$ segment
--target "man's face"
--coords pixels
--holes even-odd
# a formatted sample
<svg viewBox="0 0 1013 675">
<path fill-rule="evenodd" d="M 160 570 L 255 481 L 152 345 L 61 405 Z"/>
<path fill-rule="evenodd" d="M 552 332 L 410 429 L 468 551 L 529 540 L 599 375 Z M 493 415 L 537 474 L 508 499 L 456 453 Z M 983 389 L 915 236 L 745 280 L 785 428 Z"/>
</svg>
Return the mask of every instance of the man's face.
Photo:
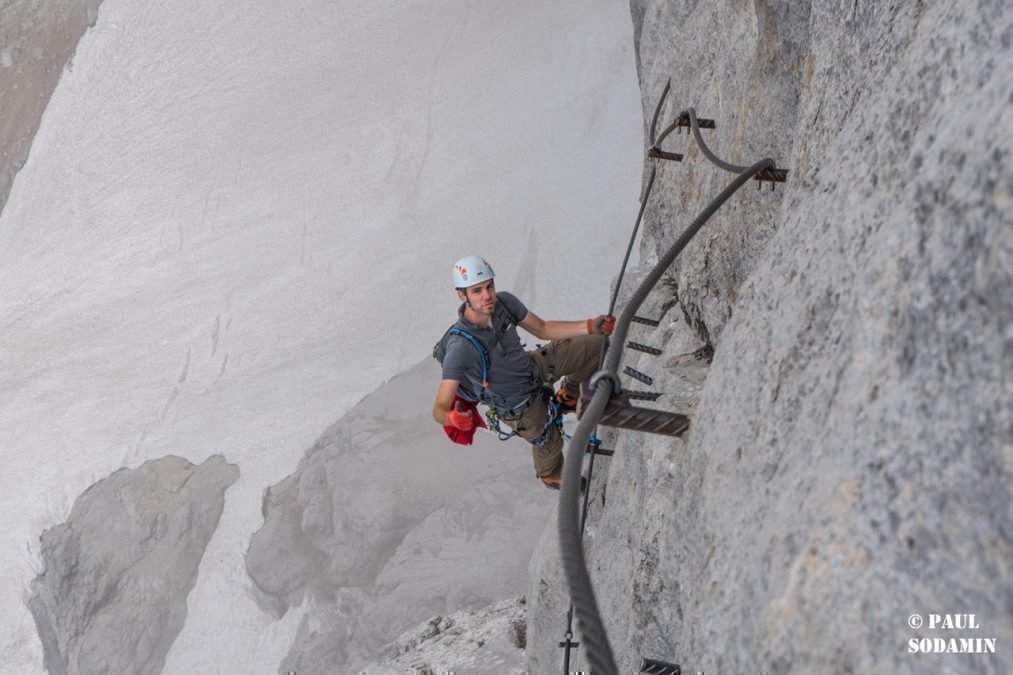
<svg viewBox="0 0 1013 675">
<path fill-rule="evenodd" d="M 497 300 L 495 291 L 494 280 L 489 280 L 472 286 L 467 288 L 464 292 L 458 290 L 458 294 L 461 300 L 467 302 L 473 310 L 485 315 L 491 315 L 495 307 Z"/>
</svg>

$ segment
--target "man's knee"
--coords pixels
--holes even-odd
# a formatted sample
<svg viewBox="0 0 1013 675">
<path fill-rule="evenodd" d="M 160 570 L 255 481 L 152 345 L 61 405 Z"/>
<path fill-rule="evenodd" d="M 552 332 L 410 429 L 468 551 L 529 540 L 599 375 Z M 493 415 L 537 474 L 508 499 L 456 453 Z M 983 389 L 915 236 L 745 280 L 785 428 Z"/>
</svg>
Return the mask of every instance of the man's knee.
<svg viewBox="0 0 1013 675">
<path fill-rule="evenodd" d="M 589 361 L 593 361 L 597 365 L 604 348 L 607 338 L 605 335 L 586 335 L 587 349 L 587 355 L 585 358 Z"/>
<path fill-rule="evenodd" d="M 601 335 L 586 335 L 568 339 L 567 344 L 559 344 L 556 354 L 554 354 L 558 367 L 555 373 L 557 377 L 566 377 L 576 383 L 585 381 L 591 377 L 598 368 L 606 337 Z"/>
</svg>

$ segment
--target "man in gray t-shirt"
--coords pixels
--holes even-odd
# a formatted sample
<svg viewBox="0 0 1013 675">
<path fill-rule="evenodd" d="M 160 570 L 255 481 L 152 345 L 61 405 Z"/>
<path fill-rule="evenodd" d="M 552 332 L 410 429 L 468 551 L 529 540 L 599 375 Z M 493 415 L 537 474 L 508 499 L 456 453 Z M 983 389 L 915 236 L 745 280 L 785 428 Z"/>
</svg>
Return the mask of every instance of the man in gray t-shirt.
<svg viewBox="0 0 1013 675">
<path fill-rule="evenodd" d="M 442 361 L 443 374 L 433 407 L 434 420 L 449 429 L 469 433 L 474 429 L 475 417 L 466 404 L 482 403 L 494 409 L 501 419 L 519 435 L 531 443 L 535 472 L 547 487 L 558 489 L 563 463 L 562 438 L 550 415 L 548 399 L 552 392 L 543 385 L 563 378 L 555 399 L 563 411 L 574 411 L 580 383 L 586 381 L 597 370 L 606 335 L 611 334 L 615 319 L 604 315 L 584 321 L 546 321 L 529 311 L 519 299 L 507 292 L 496 292 L 493 271 L 485 260 L 475 255 L 458 260 L 453 269 L 454 285 L 461 303 L 455 327 L 467 335 L 450 335 Z M 537 338 L 551 341 L 537 350 L 525 351 L 517 332 L 518 325 Z"/>
</svg>

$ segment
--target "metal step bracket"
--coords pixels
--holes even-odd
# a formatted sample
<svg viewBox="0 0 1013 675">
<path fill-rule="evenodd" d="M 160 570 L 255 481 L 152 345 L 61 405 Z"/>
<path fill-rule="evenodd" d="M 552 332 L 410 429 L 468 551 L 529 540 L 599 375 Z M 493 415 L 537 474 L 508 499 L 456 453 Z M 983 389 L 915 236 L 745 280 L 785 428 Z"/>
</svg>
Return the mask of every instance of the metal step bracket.
<svg viewBox="0 0 1013 675">
<path fill-rule="evenodd" d="M 678 664 L 673 664 L 644 657 L 643 656 L 639 672 L 641 674 L 664 675 L 682 675 L 681 666 Z"/>
<path fill-rule="evenodd" d="M 680 162 L 684 159 L 684 155 L 680 153 L 665 151 L 657 147 L 652 147 L 647 151 L 648 158 L 661 159 Z"/>
<path fill-rule="evenodd" d="M 641 395 L 645 392 L 633 392 L 621 391 L 617 394 L 613 394 L 602 414 L 599 424 L 622 429 L 679 437 L 689 428 L 689 418 L 683 414 L 637 407 L 630 403 L 631 395 Z M 578 419 L 590 403 L 593 393 L 585 384 L 581 388 L 581 393 L 578 409 Z M 662 394 L 654 394 L 655 399 Z"/>
<path fill-rule="evenodd" d="M 787 179 L 788 170 L 784 169 L 770 168 L 759 171 L 753 178 L 757 183 L 757 190 L 761 189 L 762 182 L 771 182 L 771 191 L 775 188 L 776 183 L 785 183 Z"/>
<path fill-rule="evenodd" d="M 689 115 L 684 113 L 680 116 L 676 122 L 677 126 L 677 133 L 681 133 L 681 128 L 691 129 L 691 121 Z M 697 124 L 700 129 L 716 129 L 716 123 L 714 119 L 704 118 L 697 118 Z"/>
</svg>

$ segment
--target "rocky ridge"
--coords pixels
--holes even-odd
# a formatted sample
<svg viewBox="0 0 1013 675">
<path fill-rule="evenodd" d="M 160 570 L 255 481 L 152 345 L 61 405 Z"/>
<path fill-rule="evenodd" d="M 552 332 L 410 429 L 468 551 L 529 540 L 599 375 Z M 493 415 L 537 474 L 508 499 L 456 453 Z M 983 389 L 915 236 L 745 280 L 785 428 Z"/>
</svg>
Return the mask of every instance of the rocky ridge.
<svg viewBox="0 0 1013 675">
<path fill-rule="evenodd" d="M 479 673 L 520 675 L 524 672 L 524 650 L 526 643 L 525 603 L 523 598 L 514 598 L 495 603 L 479 610 L 462 610 L 449 616 L 436 616 L 406 632 L 385 649 L 380 660 L 360 671 L 359 675 L 393 675 L 407 673 L 418 675 L 434 675 L 438 673 Z"/>
<path fill-rule="evenodd" d="M 238 468 L 217 455 L 196 466 L 179 457 L 168 456 L 133 469 L 121 469 L 87 489 L 75 502 L 67 521 L 45 531 L 40 539 L 44 571 L 32 582 L 29 602 L 44 648 L 46 671 L 52 675 L 114 673 L 160 673 L 167 653 L 186 618 L 186 597 L 195 585 L 199 564 L 224 508 L 224 493 L 239 477 Z"/>
</svg>

